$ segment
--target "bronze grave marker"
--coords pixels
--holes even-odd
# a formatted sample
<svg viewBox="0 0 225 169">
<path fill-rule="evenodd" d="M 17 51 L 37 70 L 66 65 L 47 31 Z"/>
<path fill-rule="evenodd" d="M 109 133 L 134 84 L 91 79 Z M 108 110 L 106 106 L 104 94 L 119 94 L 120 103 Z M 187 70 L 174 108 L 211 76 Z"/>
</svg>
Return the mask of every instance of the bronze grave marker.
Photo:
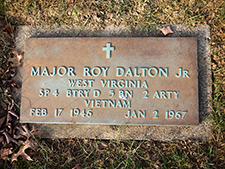
<svg viewBox="0 0 225 169">
<path fill-rule="evenodd" d="M 198 104 L 198 83 L 197 60 L 197 42 L 196 38 L 151 38 L 147 37 L 141 38 L 105 38 L 32 38 L 25 41 L 25 54 L 23 67 L 22 88 L 22 97 L 21 122 L 26 123 L 89 124 L 126 125 L 199 125 Z"/>
</svg>

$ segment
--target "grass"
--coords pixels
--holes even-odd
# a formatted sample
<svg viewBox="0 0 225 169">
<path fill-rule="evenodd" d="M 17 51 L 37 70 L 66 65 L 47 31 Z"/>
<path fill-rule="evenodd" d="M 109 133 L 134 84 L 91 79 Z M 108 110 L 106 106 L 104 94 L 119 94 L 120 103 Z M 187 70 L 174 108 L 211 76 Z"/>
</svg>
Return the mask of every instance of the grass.
<svg viewBox="0 0 225 169">
<path fill-rule="evenodd" d="M 63 0 L 54 0 L 50 1 L 44 0 L 35 1 L 29 0 L 6 0 L 0 2 L 0 16 L 4 23 L 1 28 L 7 24 L 18 25 L 37 25 L 53 27 L 63 26 L 67 28 L 78 26 L 82 29 L 86 27 L 101 30 L 108 26 L 127 26 L 131 31 L 134 26 L 138 25 L 143 29 L 148 29 L 149 26 L 153 25 L 157 26 L 163 24 L 185 24 L 193 26 L 201 24 L 208 24 L 211 29 L 211 52 L 213 80 L 212 110 L 211 117 L 213 124 L 214 139 L 206 141 L 189 140 L 164 142 L 151 140 L 135 141 L 77 139 L 38 139 L 39 147 L 35 152 L 33 156 L 33 162 L 27 161 L 21 159 L 11 164 L 6 161 L 0 161 L 0 165 L 4 168 L 71 168 L 78 164 L 83 168 L 187 168 L 225 168 L 225 93 L 225 85 L 224 81 L 225 77 L 225 47 L 224 43 L 225 39 L 225 2 L 221 0 L 180 0 L 176 1 L 170 0 L 147 1 L 143 0 L 117 0 L 111 1 L 101 0 L 97 1 L 73 0 L 69 1 Z M 8 64 L 7 59 L 14 47 L 14 33 L 6 35 L 0 32 L 1 75 L 7 68 Z M 3 108 L 7 106 L 8 102 L 4 100 Z"/>
</svg>

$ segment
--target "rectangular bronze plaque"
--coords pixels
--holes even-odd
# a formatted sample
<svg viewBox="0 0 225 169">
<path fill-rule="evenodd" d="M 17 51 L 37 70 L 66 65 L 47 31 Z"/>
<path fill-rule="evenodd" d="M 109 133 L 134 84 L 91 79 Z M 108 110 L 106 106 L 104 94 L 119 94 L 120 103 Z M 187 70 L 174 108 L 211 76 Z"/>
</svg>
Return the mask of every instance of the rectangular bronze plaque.
<svg viewBox="0 0 225 169">
<path fill-rule="evenodd" d="M 28 123 L 93 124 L 104 124 L 113 125 L 117 124 L 130 125 L 198 125 L 198 94 L 197 51 L 197 42 L 196 38 L 151 38 L 147 37 L 141 38 L 92 38 L 32 38 L 25 41 L 25 54 L 23 67 L 22 98 L 21 122 Z"/>
</svg>

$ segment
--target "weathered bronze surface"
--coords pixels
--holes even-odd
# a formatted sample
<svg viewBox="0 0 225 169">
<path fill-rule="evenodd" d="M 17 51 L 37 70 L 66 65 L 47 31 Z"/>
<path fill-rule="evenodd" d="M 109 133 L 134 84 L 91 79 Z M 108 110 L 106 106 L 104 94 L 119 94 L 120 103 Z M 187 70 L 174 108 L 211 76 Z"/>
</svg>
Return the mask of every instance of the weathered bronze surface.
<svg viewBox="0 0 225 169">
<path fill-rule="evenodd" d="M 197 42 L 196 38 L 149 38 L 144 38 L 33 38 L 26 40 L 23 70 L 22 99 L 22 107 L 20 121 L 26 123 L 62 123 L 92 124 L 155 125 L 198 125 L 198 84 L 197 61 Z M 76 82 L 73 87 L 72 82 Z"/>
</svg>

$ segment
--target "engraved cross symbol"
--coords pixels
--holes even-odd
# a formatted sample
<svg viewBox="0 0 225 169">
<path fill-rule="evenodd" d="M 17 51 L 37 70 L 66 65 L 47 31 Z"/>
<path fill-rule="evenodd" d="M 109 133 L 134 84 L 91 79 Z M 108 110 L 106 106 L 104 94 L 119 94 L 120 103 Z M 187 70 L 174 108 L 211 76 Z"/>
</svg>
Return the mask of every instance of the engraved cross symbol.
<svg viewBox="0 0 225 169">
<path fill-rule="evenodd" d="M 103 50 L 106 50 L 106 58 L 111 58 L 111 50 L 114 50 L 116 48 L 114 47 L 110 47 L 111 43 L 107 43 L 106 47 L 103 47 Z"/>
</svg>

